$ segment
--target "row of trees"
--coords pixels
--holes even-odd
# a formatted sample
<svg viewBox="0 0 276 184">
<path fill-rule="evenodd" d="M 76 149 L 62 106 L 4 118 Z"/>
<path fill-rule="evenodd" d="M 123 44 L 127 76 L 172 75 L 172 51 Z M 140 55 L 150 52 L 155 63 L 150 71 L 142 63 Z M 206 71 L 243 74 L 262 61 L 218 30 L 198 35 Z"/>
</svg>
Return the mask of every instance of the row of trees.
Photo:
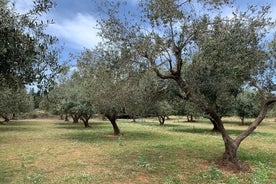
<svg viewBox="0 0 276 184">
<path fill-rule="evenodd" d="M 164 98 L 166 91 L 165 87 L 161 80 L 157 80 L 155 75 L 144 66 L 141 67 L 128 65 L 127 63 L 122 63 L 122 58 L 118 58 L 116 53 L 100 49 L 94 50 L 86 50 L 76 57 L 77 61 L 77 69 L 64 76 L 61 81 L 49 94 L 42 104 L 43 107 L 49 110 L 52 109 L 55 113 L 62 114 L 69 114 L 76 123 L 80 118 L 84 123 L 85 127 L 88 127 L 88 121 L 92 116 L 94 114 L 102 114 L 110 121 L 113 126 L 115 135 L 119 135 L 120 131 L 116 123 L 116 119 L 126 115 L 134 119 L 138 116 L 145 115 L 153 115 L 157 116 L 166 114 L 163 113 L 165 106 L 158 103 Z"/>
<path fill-rule="evenodd" d="M 89 127 L 88 121 L 94 114 L 102 114 L 107 117 L 114 126 L 114 134 L 117 135 L 121 132 L 116 124 L 116 118 L 123 117 L 132 118 L 134 122 L 136 117 L 144 117 L 153 116 L 158 117 L 161 126 L 170 115 L 187 115 L 187 121 L 193 121 L 195 117 L 204 116 L 202 110 L 191 103 L 183 100 L 179 90 L 171 81 L 162 81 L 150 70 L 143 67 L 141 68 L 136 66 L 132 70 L 126 69 L 126 65 L 120 66 L 116 66 L 115 60 L 106 62 L 107 55 L 99 57 L 100 50 L 95 51 L 85 50 L 79 55 L 74 57 L 78 62 L 77 67 L 73 71 L 69 71 L 60 79 L 60 83 L 53 88 L 40 105 L 40 108 L 44 109 L 58 115 L 67 117 L 68 115 L 72 118 L 74 123 L 78 123 L 82 119 L 85 127 Z M 250 117 L 256 117 L 259 108 L 257 91 L 245 90 L 244 92 L 237 95 L 233 101 L 221 106 L 221 116 L 232 116 L 238 115 L 244 125 L 244 119 Z"/>
</svg>

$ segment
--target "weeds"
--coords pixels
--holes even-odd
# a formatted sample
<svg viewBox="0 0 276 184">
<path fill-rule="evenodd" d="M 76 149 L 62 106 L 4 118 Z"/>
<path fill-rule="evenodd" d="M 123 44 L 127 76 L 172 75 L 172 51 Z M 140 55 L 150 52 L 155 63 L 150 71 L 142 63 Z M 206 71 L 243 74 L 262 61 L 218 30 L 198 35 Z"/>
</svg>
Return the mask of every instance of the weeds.
<svg viewBox="0 0 276 184">
<path fill-rule="evenodd" d="M 211 180 L 216 180 L 220 178 L 223 174 L 217 167 L 214 163 L 212 163 L 210 169 L 209 168 L 210 176 Z"/>
<path fill-rule="evenodd" d="M 164 184 L 182 184 L 181 179 L 179 177 L 175 176 L 168 176 L 170 177 L 166 177 Z"/>
<path fill-rule="evenodd" d="M 67 183 L 73 183 L 86 184 L 93 183 L 93 181 L 96 181 L 97 177 L 97 176 L 90 173 L 82 172 L 84 173 L 77 173 L 70 175 L 66 176 L 64 180 Z"/>
<path fill-rule="evenodd" d="M 136 165 L 142 167 L 146 168 L 150 168 L 152 166 L 148 163 L 147 158 L 145 155 L 140 155 L 138 160 L 136 164 L 138 164 Z"/>
<path fill-rule="evenodd" d="M 120 146 L 124 146 L 125 145 L 123 136 L 121 134 L 118 138 L 118 145 Z"/>
<path fill-rule="evenodd" d="M 264 184 L 268 182 L 269 178 L 268 173 L 268 169 L 269 169 L 264 163 L 260 162 L 259 161 L 257 169 L 252 173 L 252 183 L 255 184 Z"/>
<path fill-rule="evenodd" d="M 44 176 L 42 174 L 38 173 L 33 173 L 31 174 L 26 176 L 26 178 L 25 178 L 28 183 L 37 184 L 44 182 L 43 181 Z"/>
</svg>

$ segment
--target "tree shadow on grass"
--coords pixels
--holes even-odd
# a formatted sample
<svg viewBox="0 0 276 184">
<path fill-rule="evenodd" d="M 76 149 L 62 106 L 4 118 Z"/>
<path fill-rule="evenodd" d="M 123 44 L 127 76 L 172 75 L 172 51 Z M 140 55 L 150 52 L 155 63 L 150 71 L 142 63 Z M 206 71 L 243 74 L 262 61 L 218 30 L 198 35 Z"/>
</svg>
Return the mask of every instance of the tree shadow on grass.
<svg viewBox="0 0 276 184">
<path fill-rule="evenodd" d="M 12 131 L 16 132 L 16 131 L 20 132 L 21 131 L 37 131 L 37 129 L 29 126 L 32 126 L 33 124 L 27 122 L 21 123 L 23 122 L 15 122 L 11 121 L 6 124 L 2 125 L 0 125 L 0 132 L 5 132 Z"/>
<path fill-rule="evenodd" d="M 54 123 L 56 127 L 56 128 L 61 129 L 74 129 L 78 130 L 85 129 L 89 129 L 89 128 L 85 128 L 83 122 L 76 123 L 70 122 L 56 122 L 58 123 Z M 89 122 L 90 128 L 102 128 L 106 126 L 107 125 L 111 124 L 107 122 L 105 123 L 101 122 Z"/>
<path fill-rule="evenodd" d="M 206 134 L 215 135 L 219 135 L 220 137 L 220 133 L 218 132 L 214 132 L 210 129 L 208 128 L 204 128 L 188 127 L 181 127 L 177 128 L 174 128 L 170 130 L 174 132 L 192 133 Z M 250 136 L 273 136 L 273 133 L 269 133 L 265 132 L 254 131 Z M 228 129 L 227 131 L 229 135 L 233 136 L 237 136 L 243 132 L 243 130 L 236 130 L 232 129 L 230 130 Z"/>
<path fill-rule="evenodd" d="M 182 133 L 192 133 L 205 134 L 216 135 L 220 135 L 219 133 L 215 132 L 214 132 L 209 128 L 204 128 L 188 127 L 178 127 L 180 128 L 176 128 L 170 129 L 170 131 Z"/>
<path fill-rule="evenodd" d="M 149 141 L 156 140 L 160 139 L 160 140 L 165 138 L 163 134 L 153 132 L 149 132 L 145 131 L 146 132 L 140 131 L 123 131 L 121 135 L 117 136 L 114 136 L 113 131 L 114 130 L 110 127 L 109 131 L 105 128 L 101 129 L 76 130 L 78 131 L 62 134 L 61 137 L 62 138 L 77 141 L 88 143 L 92 143 L 115 142 L 121 141 L 123 140 L 127 142 L 136 141 L 141 141 L 141 142 L 145 141 Z"/>
<path fill-rule="evenodd" d="M 175 124 L 171 124 L 173 123 L 168 124 L 167 125 L 165 121 L 164 125 L 160 125 L 159 122 L 153 122 L 141 121 L 137 121 L 135 124 L 143 126 L 154 127 L 167 127 L 171 128 L 176 127 L 180 127 L 183 125 Z"/>
</svg>

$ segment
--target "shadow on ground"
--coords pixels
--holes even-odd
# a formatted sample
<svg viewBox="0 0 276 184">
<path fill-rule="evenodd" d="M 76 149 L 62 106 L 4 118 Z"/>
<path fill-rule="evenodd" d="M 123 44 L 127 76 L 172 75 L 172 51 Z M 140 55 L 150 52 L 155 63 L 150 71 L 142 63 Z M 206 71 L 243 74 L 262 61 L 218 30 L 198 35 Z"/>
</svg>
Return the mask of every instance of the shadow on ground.
<svg viewBox="0 0 276 184">
<path fill-rule="evenodd" d="M 33 122 L 22 122 L 10 121 L 10 122 L 3 124 L 0 125 L 0 132 L 5 132 L 12 131 L 16 132 L 17 130 L 18 132 L 25 131 L 37 131 L 37 127 L 36 129 Z"/>
</svg>

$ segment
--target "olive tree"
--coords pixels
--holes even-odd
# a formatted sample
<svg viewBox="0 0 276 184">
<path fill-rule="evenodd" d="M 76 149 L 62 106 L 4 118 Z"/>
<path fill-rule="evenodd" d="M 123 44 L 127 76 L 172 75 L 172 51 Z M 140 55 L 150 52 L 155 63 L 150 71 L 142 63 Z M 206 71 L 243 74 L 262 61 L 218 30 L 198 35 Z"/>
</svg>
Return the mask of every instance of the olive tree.
<svg viewBox="0 0 276 184">
<path fill-rule="evenodd" d="M 93 95 L 94 101 L 94 105 L 97 113 L 103 114 L 111 123 L 114 131 L 114 135 L 120 135 L 120 130 L 116 121 L 120 114 L 124 113 L 124 106 L 123 101 L 124 95 L 123 90 L 123 85 L 125 80 L 125 76 L 119 71 L 119 66 L 116 66 L 117 55 L 112 53 L 107 53 L 101 49 L 94 50 L 94 51 L 86 49 L 77 57 L 77 61 L 78 71 L 81 76 L 84 83 L 85 88 L 87 92 Z M 115 67 L 118 67 L 118 71 L 114 70 L 114 66 Z"/>
<path fill-rule="evenodd" d="M 151 116 L 158 117 L 158 122 L 159 120 L 160 125 L 164 125 L 165 119 L 168 116 L 173 114 L 173 107 L 168 102 L 168 86 L 167 81 L 162 80 L 156 76 L 154 72 L 152 70 L 148 70 L 148 71 L 142 74 L 144 75 L 139 78 L 141 79 L 135 79 L 140 82 L 138 82 L 135 93 L 130 97 L 132 98 L 136 98 L 138 97 L 140 99 L 136 99 L 137 104 L 135 105 L 129 106 L 133 109 L 137 109 L 135 110 L 139 112 L 139 115 L 149 117 L 147 116 Z"/>
<path fill-rule="evenodd" d="M 129 49 L 122 47 L 114 49 L 113 47 L 107 49 L 101 46 L 93 50 L 84 50 L 77 58 L 78 72 L 82 79 L 83 85 L 83 90 L 85 90 L 87 94 L 91 94 L 91 100 L 93 97 L 93 102 L 96 112 L 102 114 L 111 122 L 114 131 L 114 135 L 120 135 L 120 130 L 116 121 L 119 117 L 126 116 L 135 118 L 137 116 L 160 115 L 165 115 L 161 110 L 162 105 L 158 104 L 161 98 L 163 91 L 162 81 L 154 76 L 152 74 L 145 65 L 137 63 L 129 63 Z"/>
<path fill-rule="evenodd" d="M 24 89 L 20 89 L 14 90 L 16 89 L 6 88 L 2 87 L 0 94 L 0 99 L 2 99 L 0 105 L 0 118 L 1 116 L 4 120 L 6 122 L 10 121 L 11 118 L 15 118 L 16 114 L 21 113 L 29 112 L 29 111 L 33 110 L 33 100 L 32 100 L 30 95 L 28 95 L 26 90 Z"/>
<path fill-rule="evenodd" d="M 245 118 L 253 118 L 257 116 L 258 114 L 258 109 L 260 108 L 259 105 L 261 105 L 255 102 L 258 102 L 258 94 L 254 91 L 247 90 L 242 93 L 239 94 L 236 99 L 235 107 L 236 115 L 238 115 L 240 117 L 241 121 L 241 125 L 244 125 Z"/>
<path fill-rule="evenodd" d="M 65 114 L 65 116 L 70 115 L 73 120 L 73 123 L 77 123 L 82 120 L 86 128 L 90 127 L 88 122 L 94 113 L 93 97 L 92 99 L 90 93 L 86 91 L 85 87 L 83 86 L 83 82 L 82 78 L 77 71 L 76 71 L 66 77 L 64 77 L 60 84 L 55 86 L 44 99 L 42 106 L 43 107 L 49 110 L 51 110 L 55 113 L 60 115 Z"/>
<path fill-rule="evenodd" d="M 18 13 L 14 4 L 4 0 L 0 4 L 0 15 L 1 19 L 0 24 L 0 85 L 2 93 L 0 99 L 5 108 L 1 108 L 1 111 L 6 114 L 12 112 L 8 109 L 13 109 L 14 112 L 18 112 L 18 110 L 14 110 L 14 105 L 21 103 L 20 99 L 16 98 L 19 93 L 23 97 L 25 92 L 23 92 L 26 85 L 36 84 L 42 91 L 44 91 L 51 86 L 54 81 L 55 76 L 61 71 L 61 67 L 57 60 L 58 52 L 59 52 L 55 45 L 57 38 L 44 32 L 47 26 L 52 21 L 42 21 L 40 17 L 42 14 L 46 13 L 56 5 L 50 0 L 35 0 L 34 3 L 33 8 L 23 14 Z M 11 97 L 14 102 L 10 103 Z M 18 99 L 18 101 L 14 101 L 14 100 Z"/>
<path fill-rule="evenodd" d="M 214 1 L 210 0 L 192 1 L 166 0 L 145 0 L 140 2 L 141 10 L 140 15 L 134 21 L 131 15 L 125 16 L 120 12 L 119 3 L 105 3 L 108 10 L 108 16 L 102 18 L 99 22 L 101 29 L 101 36 L 107 40 L 106 43 L 117 47 L 127 47 L 132 56 L 129 62 L 144 62 L 152 68 L 161 79 L 166 79 L 173 80 L 183 92 L 183 98 L 199 107 L 205 114 L 209 116 L 213 123 L 221 134 L 225 145 L 225 151 L 220 160 L 223 165 L 227 165 L 239 170 L 248 169 L 237 157 L 237 153 L 240 143 L 255 130 L 265 117 L 268 107 L 272 104 L 276 102 L 276 98 L 270 88 L 275 81 L 271 80 L 271 76 L 275 76 L 275 59 L 268 52 L 268 48 L 263 41 L 266 38 L 267 28 L 273 26 L 273 24 L 268 16 L 269 8 L 264 6 L 260 8 L 252 6 L 245 12 L 234 11 L 232 16 L 228 17 L 223 17 L 218 10 L 222 6 L 232 2 L 226 1 Z M 247 129 L 235 138 L 231 138 L 222 121 L 218 106 L 223 106 L 236 95 L 245 83 L 255 88 L 259 91 L 261 97 L 259 102 L 261 106 L 259 113 L 255 120 L 249 125 Z M 204 10 L 198 13 L 197 9 L 199 6 L 203 9 L 214 10 L 215 15 L 209 16 Z M 188 76 L 191 72 L 194 75 Z"/>
<path fill-rule="evenodd" d="M 57 61 L 58 49 L 53 45 L 57 42 L 57 38 L 46 33 L 45 30 L 48 24 L 53 23 L 50 21 L 41 21 L 39 16 L 47 12 L 56 5 L 50 0 L 36 0 L 34 3 L 33 8 L 23 14 L 17 12 L 14 5 L 10 3 L 1 3 L 0 8 L 0 14 L 1 18 L 0 27 L 0 61 L 1 59 L 0 68 L 0 79 L 1 84 L 7 84 L 11 87 L 20 87 L 27 84 L 37 83 L 41 88 L 49 85 L 49 81 L 60 70 L 60 66 Z"/>
<path fill-rule="evenodd" d="M 69 85 L 67 89 L 68 99 L 71 103 L 71 108 L 68 109 L 68 113 L 70 114 L 76 124 L 77 120 L 78 122 L 78 118 L 82 120 L 86 128 L 89 127 L 89 121 L 92 117 L 95 112 L 94 111 L 94 103 L 93 94 L 89 93 L 85 87 L 85 81 L 83 81 L 83 78 L 76 70 L 71 77 L 69 81 Z"/>
</svg>

